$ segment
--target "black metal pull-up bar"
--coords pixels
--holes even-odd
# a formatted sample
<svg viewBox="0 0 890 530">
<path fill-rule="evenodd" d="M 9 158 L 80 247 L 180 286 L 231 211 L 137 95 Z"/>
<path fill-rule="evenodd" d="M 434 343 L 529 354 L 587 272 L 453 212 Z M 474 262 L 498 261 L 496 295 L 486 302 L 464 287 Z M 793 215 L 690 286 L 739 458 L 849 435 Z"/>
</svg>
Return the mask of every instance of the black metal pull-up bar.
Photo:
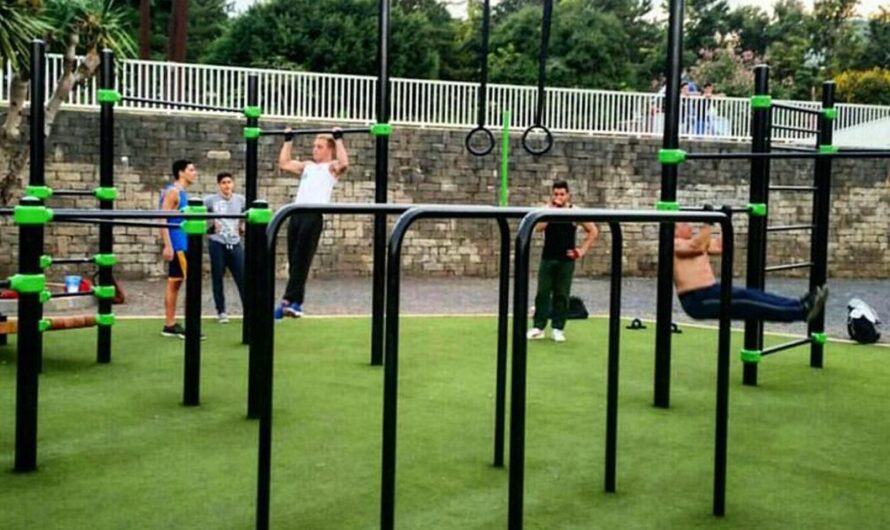
<svg viewBox="0 0 890 530">
<path fill-rule="evenodd" d="M 200 104 L 156 99 L 145 98 L 121 95 L 121 101 L 174 107 L 180 108 L 212 111 L 232 113 L 242 113 L 245 109 L 238 109 L 227 107 Z"/>
<path fill-rule="evenodd" d="M 266 136 L 283 136 L 287 135 L 300 136 L 327 134 L 334 134 L 333 128 L 318 128 L 298 129 L 289 130 L 281 129 L 261 129 L 261 135 Z M 342 128 L 336 132 L 343 134 L 371 134 L 371 127 L 361 127 L 357 128 Z"/>
<path fill-rule="evenodd" d="M 705 152 L 689 153 L 685 156 L 687 160 L 727 160 L 776 159 L 853 159 L 876 158 L 890 158 L 890 150 L 886 151 L 852 151 L 824 152 L 813 151 L 807 152 L 787 152 L 777 153 L 773 152 L 757 153 L 750 153 L 746 152 L 738 153 Z"/>
</svg>

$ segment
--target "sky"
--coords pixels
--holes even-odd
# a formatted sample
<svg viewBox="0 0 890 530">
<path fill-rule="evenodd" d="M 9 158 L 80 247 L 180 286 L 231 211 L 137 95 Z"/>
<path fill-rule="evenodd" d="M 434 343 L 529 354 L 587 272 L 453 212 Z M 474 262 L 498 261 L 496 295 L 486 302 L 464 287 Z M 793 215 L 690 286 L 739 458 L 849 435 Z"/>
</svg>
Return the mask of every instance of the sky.
<svg viewBox="0 0 890 530">
<path fill-rule="evenodd" d="M 860 0 L 859 5 L 859 14 L 866 15 L 876 12 L 881 4 L 886 5 L 888 0 Z M 776 2 L 773 0 L 728 0 L 731 7 L 742 5 L 752 5 L 759 6 L 769 11 L 771 5 Z M 464 16 L 466 8 L 466 2 L 461 0 L 449 0 L 449 3 L 454 5 L 452 12 L 454 16 Z M 234 3 L 236 12 L 240 12 L 261 0 L 234 0 Z M 803 0 L 806 5 L 812 6 L 812 0 Z M 499 0 L 492 0 L 494 4 Z"/>
</svg>

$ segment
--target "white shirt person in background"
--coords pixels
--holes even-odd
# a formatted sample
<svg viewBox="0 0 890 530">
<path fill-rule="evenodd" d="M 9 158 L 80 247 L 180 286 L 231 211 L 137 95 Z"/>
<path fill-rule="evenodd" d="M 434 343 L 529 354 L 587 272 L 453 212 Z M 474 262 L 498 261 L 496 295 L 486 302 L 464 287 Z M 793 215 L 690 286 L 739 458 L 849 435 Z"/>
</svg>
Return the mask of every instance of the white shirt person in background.
<svg viewBox="0 0 890 530">
<path fill-rule="evenodd" d="M 340 128 L 334 128 L 331 135 L 324 134 L 314 137 L 311 160 L 292 160 L 292 146 L 293 134 L 285 134 L 284 140 L 279 157 L 279 167 L 283 170 L 301 176 L 295 200 L 295 204 L 325 204 L 330 202 L 333 190 L 339 179 L 348 169 L 349 159 Z M 287 233 L 289 268 L 289 278 L 281 304 L 275 311 L 275 318 L 280 320 L 283 316 L 302 317 L 306 283 L 323 227 L 323 215 L 316 213 L 297 213 L 290 218 Z"/>
<path fill-rule="evenodd" d="M 208 250 L 210 257 L 213 295 L 219 323 L 229 323 L 223 285 L 223 278 L 227 268 L 231 273 L 243 305 L 244 301 L 243 285 L 244 255 L 241 238 L 244 228 L 243 221 L 236 219 L 217 219 L 213 222 L 211 234 L 208 239 Z M 209 212 L 227 214 L 240 214 L 245 211 L 246 201 L 244 196 L 234 193 L 234 179 L 231 173 L 223 172 L 217 175 L 218 193 L 205 197 L 204 204 Z"/>
</svg>

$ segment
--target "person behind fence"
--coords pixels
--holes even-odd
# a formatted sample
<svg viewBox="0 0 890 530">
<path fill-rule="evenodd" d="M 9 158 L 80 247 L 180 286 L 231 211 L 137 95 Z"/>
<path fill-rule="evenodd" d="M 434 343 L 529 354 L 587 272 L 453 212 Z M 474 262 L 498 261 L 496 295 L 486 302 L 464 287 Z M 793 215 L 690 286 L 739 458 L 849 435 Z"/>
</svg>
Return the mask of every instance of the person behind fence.
<svg viewBox="0 0 890 530">
<path fill-rule="evenodd" d="M 551 315 L 552 339 L 557 342 L 564 342 L 566 338 L 564 332 L 568 311 L 572 279 L 576 261 L 585 255 L 597 238 L 598 230 L 595 224 L 588 222 L 579 224 L 587 234 L 580 248 L 576 246 L 577 224 L 570 222 L 538 223 L 535 230 L 544 232 L 544 243 L 539 270 L 533 322 L 533 327 L 527 334 L 528 339 L 534 340 L 543 339 L 548 319 Z M 573 208 L 568 183 L 563 180 L 556 180 L 552 186 L 549 208 Z"/>
<path fill-rule="evenodd" d="M 294 134 L 287 132 L 279 156 L 279 167 L 283 170 L 300 175 L 300 181 L 294 204 L 325 204 L 330 202 L 333 190 L 340 177 L 346 172 L 349 166 L 348 154 L 343 141 L 343 134 L 339 128 L 334 128 L 331 135 L 323 134 L 316 136 L 313 143 L 311 160 L 292 160 L 292 142 Z M 302 317 L 306 282 L 323 227 L 323 216 L 318 213 L 299 212 L 290 217 L 287 235 L 289 265 L 287 286 L 281 303 L 275 310 L 275 318 L 280 319 L 285 316 L 294 317 Z"/>
<path fill-rule="evenodd" d="M 696 235 L 689 223 L 677 223 L 675 227 L 674 252 L 674 283 L 683 310 L 693 319 L 718 319 L 720 311 L 720 286 L 715 277 L 709 257 L 722 254 L 722 240 L 713 237 L 710 225 L 702 225 Z M 750 288 L 733 288 L 731 300 L 731 319 L 786 322 L 803 321 L 810 322 L 822 313 L 828 294 L 828 286 L 820 286 L 800 299 L 786 297 Z"/>
<path fill-rule="evenodd" d="M 185 330 L 176 320 L 176 310 L 178 295 L 187 271 L 186 253 L 188 240 L 186 235 L 179 227 L 165 227 L 160 230 L 163 244 L 162 257 L 168 264 L 168 279 L 165 292 L 165 322 L 161 334 L 166 337 L 172 337 L 185 338 Z M 175 161 L 172 166 L 172 183 L 163 188 L 160 198 L 160 206 L 162 210 L 182 211 L 188 204 L 188 196 L 186 189 L 196 181 L 198 173 L 193 163 L 188 160 L 181 159 Z M 167 225 L 179 225 L 185 220 L 181 217 L 167 219 Z"/>
<path fill-rule="evenodd" d="M 240 297 L 243 308 L 244 303 L 243 282 L 244 256 L 241 240 L 244 230 L 243 220 L 233 219 L 218 219 L 213 221 L 208 242 L 208 250 L 210 258 L 213 296 L 219 324 L 229 323 L 225 297 L 223 280 L 226 269 L 230 271 Z M 239 214 L 244 212 L 246 203 L 245 197 L 234 192 L 234 178 L 230 172 L 222 172 L 217 175 L 218 193 L 204 197 L 204 204 L 209 212 L 224 214 Z"/>
</svg>

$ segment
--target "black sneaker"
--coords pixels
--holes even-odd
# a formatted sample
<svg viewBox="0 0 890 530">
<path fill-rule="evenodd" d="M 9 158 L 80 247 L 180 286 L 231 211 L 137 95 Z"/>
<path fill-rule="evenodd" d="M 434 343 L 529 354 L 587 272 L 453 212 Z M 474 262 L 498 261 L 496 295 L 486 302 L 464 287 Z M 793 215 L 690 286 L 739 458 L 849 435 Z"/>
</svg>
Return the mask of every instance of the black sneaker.
<svg viewBox="0 0 890 530">
<path fill-rule="evenodd" d="M 162 330 L 161 335 L 165 337 L 171 337 L 176 338 L 185 339 L 185 329 L 178 323 L 176 323 L 172 326 L 164 326 Z"/>
<path fill-rule="evenodd" d="M 820 286 L 807 296 L 803 306 L 807 309 L 806 322 L 810 323 L 823 313 L 829 290 L 827 286 Z"/>
</svg>

